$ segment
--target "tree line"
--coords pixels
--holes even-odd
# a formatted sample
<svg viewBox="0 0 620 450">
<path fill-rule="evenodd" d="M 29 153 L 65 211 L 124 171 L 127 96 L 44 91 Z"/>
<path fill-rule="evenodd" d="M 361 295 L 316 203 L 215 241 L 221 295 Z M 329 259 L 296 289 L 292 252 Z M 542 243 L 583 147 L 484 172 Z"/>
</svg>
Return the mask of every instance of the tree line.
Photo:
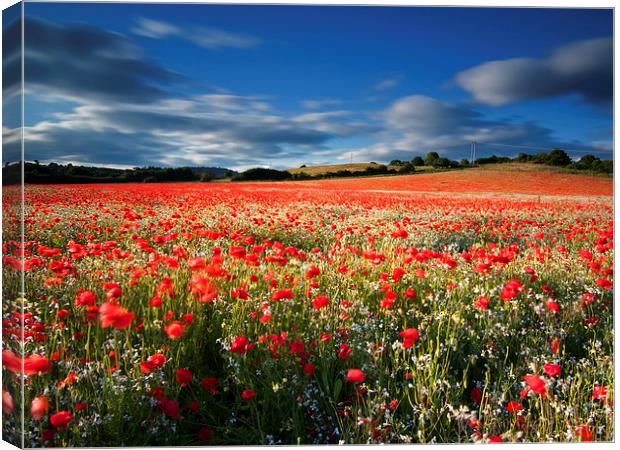
<svg viewBox="0 0 620 450">
<path fill-rule="evenodd" d="M 24 179 L 26 183 L 35 184 L 67 184 L 100 183 L 153 182 L 172 182 L 201 181 L 206 182 L 219 178 L 226 178 L 234 176 L 238 173 L 229 169 L 210 167 L 182 167 L 172 168 L 150 167 L 137 167 L 129 169 L 121 169 L 75 165 L 71 164 L 64 165 L 55 163 L 43 164 L 36 162 L 24 162 Z M 18 184 L 21 180 L 21 164 L 8 164 L 3 167 L 3 184 Z"/>
<path fill-rule="evenodd" d="M 541 152 L 536 154 L 520 153 L 514 158 L 493 155 L 489 157 L 477 158 L 474 163 L 476 165 L 510 163 L 512 162 L 525 163 L 530 163 L 562 167 L 570 170 L 587 171 L 596 173 L 609 174 L 613 174 L 613 160 L 602 160 L 595 156 L 590 154 L 583 156 L 577 160 L 573 160 L 563 149 L 556 148 L 548 152 Z M 465 158 L 457 161 L 442 157 L 436 152 L 428 152 L 424 157 L 418 156 L 414 157 L 411 161 L 404 161 L 396 159 L 390 162 L 390 166 L 406 166 L 411 165 L 415 167 L 424 166 L 430 166 L 434 168 L 449 168 L 468 167 L 472 165 L 469 160 Z"/>
</svg>

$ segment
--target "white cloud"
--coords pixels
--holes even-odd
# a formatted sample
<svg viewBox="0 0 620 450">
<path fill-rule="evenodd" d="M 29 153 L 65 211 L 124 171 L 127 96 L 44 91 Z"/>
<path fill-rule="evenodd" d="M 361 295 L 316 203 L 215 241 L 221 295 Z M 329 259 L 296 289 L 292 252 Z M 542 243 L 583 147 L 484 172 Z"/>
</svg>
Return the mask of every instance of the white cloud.
<svg viewBox="0 0 620 450">
<path fill-rule="evenodd" d="M 181 34 L 181 30 L 177 27 L 171 24 L 146 18 L 139 18 L 136 26 L 132 28 L 132 33 L 142 36 L 156 39 L 166 37 L 172 35 L 177 35 Z"/>
<path fill-rule="evenodd" d="M 382 91 L 386 91 L 394 88 L 399 85 L 399 80 L 395 78 L 389 78 L 382 80 L 375 85 L 375 90 Z"/>
<path fill-rule="evenodd" d="M 547 58 L 517 58 L 498 61 L 491 61 L 463 71 L 456 75 L 456 82 L 479 102 L 494 106 L 499 106 L 524 100 L 537 99 L 572 94 L 576 94 L 593 103 L 611 102 L 613 90 L 613 43 L 611 38 L 601 38 L 577 42 L 557 49 Z"/>
<path fill-rule="evenodd" d="M 333 99 L 309 99 L 311 100 L 306 100 L 302 102 L 302 106 L 306 109 L 319 109 L 330 106 L 335 106 L 341 104 L 342 102 L 341 100 Z"/>
<path fill-rule="evenodd" d="M 250 48 L 258 46 L 261 42 L 258 38 L 241 33 L 236 33 L 211 27 L 205 27 L 191 26 L 183 29 L 177 26 L 161 21 L 145 18 L 140 18 L 135 27 L 131 28 L 133 33 L 141 36 L 156 39 L 160 39 L 173 36 L 189 41 L 199 46 L 207 49 L 216 50 L 224 48 Z"/>
</svg>

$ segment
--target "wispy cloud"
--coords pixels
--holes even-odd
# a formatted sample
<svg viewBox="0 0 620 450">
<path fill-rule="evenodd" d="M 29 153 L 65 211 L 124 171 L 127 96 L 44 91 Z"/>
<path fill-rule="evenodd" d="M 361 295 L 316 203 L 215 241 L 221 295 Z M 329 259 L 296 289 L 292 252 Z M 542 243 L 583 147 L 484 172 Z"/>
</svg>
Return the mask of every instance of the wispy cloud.
<svg viewBox="0 0 620 450">
<path fill-rule="evenodd" d="M 613 92 L 613 43 L 611 38 L 602 38 L 576 42 L 556 49 L 548 58 L 518 58 L 488 62 L 460 72 L 456 77 L 457 84 L 467 91 L 477 100 L 488 105 L 499 106 L 524 100 L 539 99 L 571 94 L 578 94 L 591 103 L 611 103 Z"/>
<path fill-rule="evenodd" d="M 165 97 L 168 94 L 163 86 L 182 81 L 184 77 L 145 58 L 138 47 L 122 35 L 95 27 L 58 25 L 26 17 L 24 26 L 28 31 L 25 38 L 28 51 L 25 55 L 25 82 L 28 88 L 44 87 L 49 94 L 53 94 L 78 101 L 97 98 L 109 101 L 144 102 Z M 17 57 L 8 61 L 2 68 L 9 74 L 15 73 L 14 66 L 19 66 L 20 61 Z M 19 78 L 11 78 L 3 82 L 3 89 L 10 89 L 19 82 Z M 5 38 L 19 28 L 17 23 L 4 30 Z"/>
<path fill-rule="evenodd" d="M 321 109 L 325 107 L 335 106 L 341 104 L 343 101 L 336 99 L 310 99 L 302 102 L 302 106 L 306 109 Z"/>
<path fill-rule="evenodd" d="M 211 27 L 204 27 L 192 26 L 181 29 L 180 27 L 168 23 L 147 18 L 140 18 L 132 29 L 134 34 L 153 39 L 160 39 L 174 36 L 191 42 L 203 48 L 214 50 L 225 48 L 236 48 L 240 49 L 257 47 L 261 41 L 255 37 L 240 33 L 235 33 Z"/>
<path fill-rule="evenodd" d="M 399 79 L 395 78 L 387 78 L 378 82 L 374 87 L 375 90 L 380 91 L 387 91 L 392 89 L 398 86 L 400 82 Z"/>
</svg>

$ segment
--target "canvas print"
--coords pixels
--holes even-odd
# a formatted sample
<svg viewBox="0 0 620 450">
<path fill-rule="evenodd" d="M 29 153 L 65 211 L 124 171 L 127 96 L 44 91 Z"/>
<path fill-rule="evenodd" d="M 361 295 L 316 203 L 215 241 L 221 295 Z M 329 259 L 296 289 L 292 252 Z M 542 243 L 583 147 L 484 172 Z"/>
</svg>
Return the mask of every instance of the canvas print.
<svg viewBox="0 0 620 450">
<path fill-rule="evenodd" d="M 613 9 L 535 8 L 104 3 L 19 2 L 3 11 L 2 366 L 2 439 L 18 447 L 65 447 L 483 443 L 577 443 L 614 441 L 613 291 L 614 277 L 613 132 Z"/>
</svg>

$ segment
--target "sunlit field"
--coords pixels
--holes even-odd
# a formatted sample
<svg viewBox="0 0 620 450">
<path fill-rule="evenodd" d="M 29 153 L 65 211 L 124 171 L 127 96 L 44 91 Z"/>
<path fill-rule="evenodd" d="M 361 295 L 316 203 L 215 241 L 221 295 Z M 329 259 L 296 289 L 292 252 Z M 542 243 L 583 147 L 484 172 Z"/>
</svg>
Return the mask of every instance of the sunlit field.
<svg viewBox="0 0 620 450">
<path fill-rule="evenodd" d="M 26 186 L 24 340 L 26 447 L 261 444 L 567 442 L 613 440 L 613 221 L 612 180 L 561 174 L 506 174 L 465 171 L 449 174 L 282 183 L 159 184 Z M 19 443 L 21 303 L 17 301 L 21 258 L 18 239 L 4 233 L 3 276 L 5 299 L 3 307 L 3 402 L 5 439 Z M 19 217 L 9 201 L 18 191 L 5 187 L 4 227 L 18 227 Z"/>
</svg>

